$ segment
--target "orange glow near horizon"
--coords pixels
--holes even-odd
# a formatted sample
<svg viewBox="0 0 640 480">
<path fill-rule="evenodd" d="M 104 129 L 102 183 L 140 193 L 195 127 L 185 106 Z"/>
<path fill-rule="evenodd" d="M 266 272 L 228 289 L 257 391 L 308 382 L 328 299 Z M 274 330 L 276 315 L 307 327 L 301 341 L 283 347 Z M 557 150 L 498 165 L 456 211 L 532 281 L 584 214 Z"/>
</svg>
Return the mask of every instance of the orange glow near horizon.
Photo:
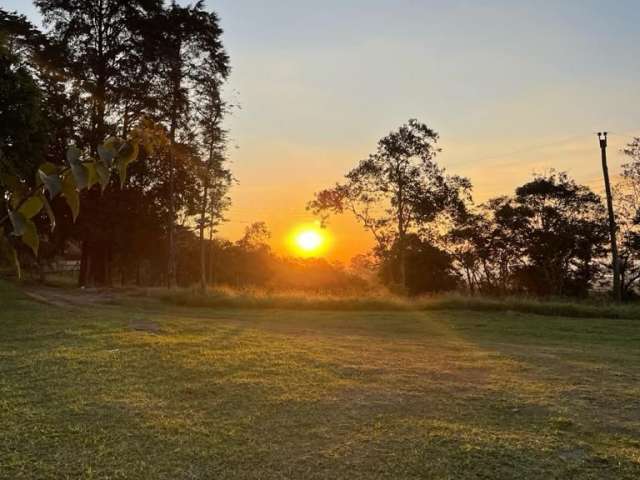
<svg viewBox="0 0 640 480">
<path fill-rule="evenodd" d="M 307 258 L 324 256 L 329 248 L 330 238 L 326 230 L 322 229 L 315 225 L 310 225 L 302 225 L 293 230 L 289 236 L 287 242 L 290 250 L 297 256 Z"/>
</svg>

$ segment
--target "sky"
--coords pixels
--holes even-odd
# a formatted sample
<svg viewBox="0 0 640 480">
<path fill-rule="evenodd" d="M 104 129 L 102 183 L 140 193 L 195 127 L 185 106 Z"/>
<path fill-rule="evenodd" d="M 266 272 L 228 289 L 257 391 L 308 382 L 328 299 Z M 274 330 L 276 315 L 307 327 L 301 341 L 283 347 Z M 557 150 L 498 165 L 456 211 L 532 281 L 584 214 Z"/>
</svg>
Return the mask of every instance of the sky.
<svg viewBox="0 0 640 480">
<path fill-rule="evenodd" d="M 229 154 L 232 169 L 239 182 L 232 191 L 233 205 L 219 234 L 235 240 L 252 221 L 265 221 L 271 227 L 273 249 L 285 254 L 288 233 L 298 225 L 315 221 L 304 207 L 315 191 L 332 185 L 375 148 L 379 139 L 411 118 L 417 118 L 441 134 L 439 163 L 451 173 L 468 176 L 474 185 L 474 200 L 481 202 L 493 196 L 511 193 L 534 174 L 555 167 L 600 192 L 602 188 L 600 157 L 595 131 L 610 130 L 609 153 L 611 173 L 616 176 L 624 159 L 619 150 L 635 135 L 640 135 L 640 9 L 636 0 L 541 0 L 537 1 L 375 0 L 208 0 L 205 5 L 219 14 L 233 70 L 227 88 L 227 98 L 241 105 L 227 121 L 231 139 Z M 333 218 L 329 224 L 333 242 L 326 256 L 343 262 L 372 246 L 372 239 L 349 218 Z M 0 6 L 21 11 L 37 22 L 39 17 L 28 0 L 0 0 Z"/>
</svg>

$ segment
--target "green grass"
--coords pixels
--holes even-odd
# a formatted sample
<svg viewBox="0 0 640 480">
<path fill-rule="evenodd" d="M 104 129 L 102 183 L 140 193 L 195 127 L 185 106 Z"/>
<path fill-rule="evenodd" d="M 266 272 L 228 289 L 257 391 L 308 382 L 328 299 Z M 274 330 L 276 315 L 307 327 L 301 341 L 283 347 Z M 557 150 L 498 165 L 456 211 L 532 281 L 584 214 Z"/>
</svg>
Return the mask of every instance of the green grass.
<svg viewBox="0 0 640 480">
<path fill-rule="evenodd" d="M 29 301 L 12 287 L 0 281 L 0 478 L 201 479 L 635 479 L 640 478 L 640 322 L 622 319 L 568 318 L 507 312 L 449 310 L 327 311 L 272 309 L 193 309 L 142 299 L 127 299 L 123 305 L 57 308 Z"/>
<path fill-rule="evenodd" d="M 540 299 L 528 297 L 514 297 L 496 298 L 455 294 L 447 294 L 409 299 L 384 292 L 379 292 L 370 296 L 308 294 L 303 292 L 273 292 L 254 290 L 210 289 L 204 296 L 196 289 L 178 289 L 170 291 L 163 289 L 148 289 L 143 291 L 146 296 L 159 299 L 169 304 L 194 307 L 246 309 L 316 310 L 343 311 L 416 311 L 465 310 L 491 312 L 516 312 L 550 316 L 563 316 L 579 318 L 601 318 L 640 319 L 640 304 L 636 303 L 616 304 L 601 300 Z"/>
</svg>

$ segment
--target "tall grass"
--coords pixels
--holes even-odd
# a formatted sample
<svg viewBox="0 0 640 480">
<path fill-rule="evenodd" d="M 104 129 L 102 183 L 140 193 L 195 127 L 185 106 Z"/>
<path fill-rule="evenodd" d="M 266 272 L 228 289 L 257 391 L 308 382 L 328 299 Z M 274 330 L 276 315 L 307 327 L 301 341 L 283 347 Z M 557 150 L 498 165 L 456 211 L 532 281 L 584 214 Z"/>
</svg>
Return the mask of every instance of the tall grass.
<svg viewBox="0 0 640 480">
<path fill-rule="evenodd" d="M 181 289 L 170 291 L 159 289 L 148 289 L 146 295 L 174 305 L 211 308 L 305 310 L 367 311 L 402 311 L 459 310 L 498 312 L 508 311 L 540 315 L 589 318 L 640 319 L 640 304 L 628 304 L 618 305 L 606 301 L 557 299 L 540 299 L 528 297 L 510 297 L 498 298 L 453 294 L 408 298 L 380 292 L 360 296 L 297 292 L 293 291 L 281 292 L 254 290 L 236 290 L 215 288 L 204 294 L 194 289 Z"/>
</svg>

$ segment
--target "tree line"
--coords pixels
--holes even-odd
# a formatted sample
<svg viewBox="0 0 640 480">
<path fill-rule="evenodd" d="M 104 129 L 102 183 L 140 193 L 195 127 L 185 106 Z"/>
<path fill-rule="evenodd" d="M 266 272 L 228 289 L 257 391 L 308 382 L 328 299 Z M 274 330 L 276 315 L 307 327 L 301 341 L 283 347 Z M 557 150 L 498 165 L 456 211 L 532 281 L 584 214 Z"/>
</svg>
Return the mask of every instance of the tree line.
<svg viewBox="0 0 640 480">
<path fill-rule="evenodd" d="M 189 7 L 157 0 L 35 0 L 45 24 L 41 30 L 21 15 L 0 9 L 0 205 L 6 214 L 0 227 L 0 248 L 10 260 L 18 257 L 37 270 L 75 245 L 79 246 L 80 286 L 134 283 L 155 285 L 222 284 L 291 287 L 309 284 L 335 290 L 364 285 L 352 272 L 372 272 L 390 288 L 411 294 L 457 289 L 492 294 L 583 295 L 609 284 L 607 216 L 600 197 L 562 172 L 540 173 L 508 195 L 474 204 L 470 179 L 449 173 L 436 162 L 440 149 L 438 132 L 414 119 L 379 140 L 375 152 L 352 168 L 341 182 L 317 193 L 307 207 L 326 222 L 332 214 L 350 213 L 376 239 L 373 253 L 356 258 L 350 271 L 322 260 L 303 261 L 279 258 L 267 247 L 265 224 L 250 225 L 244 237 L 235 243 L 214 238 L 230 204 L 229 189 L 235 181 L 226 161 L 228 134 L 222 124 L 233 107 L 222 96 L 230 71 L 230 61 L 223 44 L 219 17 L 199 1 Z M 640 139 L 636 138 L 623 150 L 628 159 L 615 190 L 621 288 L 626 298 L 634 297 L 640 277 Z"/>
<path fill-rule="evenodd" d="M 436 161 L 439 136 L 435 131 L 417 120 L 412 120 L 378 141 L 377 150 L 349 171 L 342 182 L 316 193 L 308 208 L 327 221 L 331 215 L 349 213 L 375 238 L 375 247 L 369 258 L 358 260 L 368 264 L 385 284 L 401 292 L 412 294 L 460 289 L 474 293 L 585 296 L 595 289 L 606 289 L 611 281 L 606 211 L 601 198 L 586 186 L 578 184 L 564 172 L 553 171 L 536 175 L 509 195 L 497 197 L 478 205 L 472 201 L 470 179 L 447 173 Z M 620 183 L 615 186 L 618 223 L 620 227 L 619 246 L 623 296 L 628 299 L 636 295 L 640 274 L 640 138 L 635 138 L 624 151 L 629 161 L 624 165 Z"/>
<path fill-rule="evenodd" d="M 98 189 L 74 185 L 80 196 L 78 212 L 70 212 L 62 199 L 48 196 L 57 221 L 55 230 L 44 228 L 45 214 L 34 214 L 33 221 L 42 237 L 37 258 L 25 254 L 23 246 L 16 242 L 17 230 L 3 244 L 40 264 L 63 253 L 72 240 L 81 246 L 79 285 L 111 285 L 115 271 L 123 277 L 146 277 L 171 286 L 177 284 L 179 255 L 178 236 L 199 230 L 200 250 L 205 251 L 205 230 L 214 231 L 229 204 L 228 192 L 234 178 L 226 165 L 225 150 L 227 133 L 222 124 L 231 107 L 222 97 L 222 90 L 230 71 L 229 59 L 222 42 L 222 31 L 217 14 L 207 11 L 202 0 L 186 7 L 160 0 L 36 0 L 34 4 L 43 16 L 45 30 L 40 30 L 22 15 L 0 9 L 0 156 L 0 202 L 4 210 L 11 209 L 11 199 L 20 199 L 21 193 L 37 183 L 43 164 L 70 168 L 68 150 L 71 145 L 88 161 L 76 168 L 84 168 L 110 156 L 105 140 L 131 137 L 142 132 L 145 141 L 136 156 L 142 160 L 125 165 L 126 184 L 113 177 Z M 200 257 L 201 277 L 205 271 L 205 254 Z"/>
</svg>

